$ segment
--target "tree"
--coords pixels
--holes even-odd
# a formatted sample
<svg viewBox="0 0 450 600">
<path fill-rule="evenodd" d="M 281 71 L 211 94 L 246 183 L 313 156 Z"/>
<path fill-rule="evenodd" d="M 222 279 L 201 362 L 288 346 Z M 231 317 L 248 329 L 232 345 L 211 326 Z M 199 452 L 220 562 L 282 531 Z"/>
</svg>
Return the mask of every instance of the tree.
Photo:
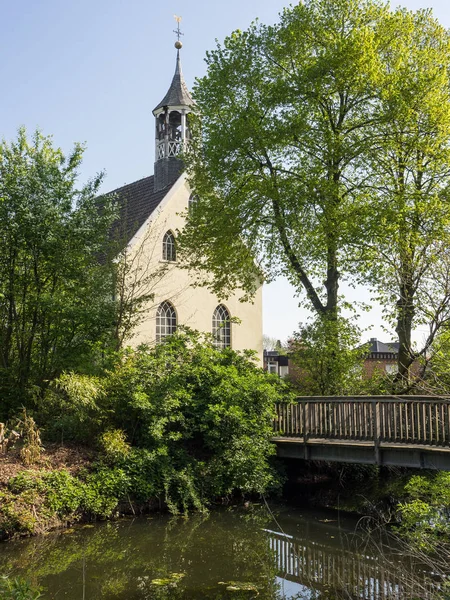
<svg viewBox="0 0 450 600">
<path fill-rule="evenodd" d="M 378 2 L 349 0 L 309 2 L 284 10 L 278 25 L 272 26 L 253 24 L 247 32 L 235 32 L 207 56 L 208 72 L 195 86 L 194 92 L 202 122 L 194 125 L 194 140 L 186 154 L 189 179 L 200 200 L 178 241 L 190 265 L 197 270 L 211 274 L 209 284 L 217 294 L 226 295 L 236 288 L 242 289 L 244 297 L 252 294 L 258 277 L 272 278 L 284 274 L 299 292 L 303 290 L 311 307 L 319 317 L 327 322 L 337 322 L 340 302 L 338 284 L 358 271 L 353 249 L 358 240 L 348 234 L 366 175 L 361 168 L 362 156 L 367 149 L 377 115 L 376 102 L 381 71 L 381 48 L 386 42 L 380 29 L 388 10 Z"/>
<path fill-rule="evenodd" d="M 97 176 L 79 189 L 75 186 L 84 148 L 77 144 L 68 156 L 52 145 L 52 140 L 37 131 L 30 141 L 22 128 L 15 143 L 0 143 L 0 240 L 2 251 L 0 257 L 0 394 L 3 399 L 2 412 L 23 402 L 66 368 L 87 367 L 94 347 L 105 342 L 114 322 L 114 305 L 112 293 L 112 276 L 110 265 L 102 263 L 99 258 L 107 243 L 108 235 L 115 214 L 112 202 L 104 202 L 100 210 L 96 197 L 103 175 Z"/>
<path fill-rule="evenodd" d="M 191 267 L 211 274 L 209 283 L 215 292 L 224 295 L 238 287 L 251 296 L 257 278 L 284 274 L 299 292 L 303 290 L 310 307 L 324 325 L 331 347 L 336 346 L 339 310 L 347 305 L 339 295 L 340 281 L 367 282 L 377 291 L 395 325 L 399 341 L 399 380 L 407 384 L 410 365 L 418 356 L 425 356 L 438 330 L 450 317 L 450 283 L 435 274 L 449 273 L 448 256 L 449 95 L 449 36 L 427 10 L 414 13 L 401 9 L 391 12 L 377 1 L 337 0 L 308 1 L 284 10 L 277 26 L 252 25 L 247 32 L 236 31 L 207 56 L 208 72 L 193 88 L 202 121 L 194 129 L 194 142 L 186 152 L 189 179 L 200 200 L 179 242 Z M 428 323 L 431 332 L 422 349 L 414 351 L 410 340 L 414 326 Z"/>
<path fill-rule="evenodd" d="M 432 16 L 430 11 L 411 12 L 399 10 L 389 16 L 386 25 L 391 31 L 391 43 L 383 55 L 384 83 L 380 95 L 380 108 L 385 117 L 374 125 L 374 141 L 369 155 L 368 168 L 373 188 L 372 201 L 368 204 L 369 280 L 376 287 L 378 295 L 397 331 L 399 343 L 398 366 L 398 380 L 401 388 L 408 387 L 410 365 L 420 357 L 425 359 L 439 330 L 450 321 L 450 210 L 448 181 L 450 174 L 450 82 L 448 70 L 450 62 L 450 35 Z M 414 326 L 428 325 L 429 332 L 421 348 L 413 349 L 411 336 Z"/>
<path fill-rule="evenodd" d="M 277 351 L 281 354 L 285 354 L 289 348 L 289 342 L 282 343 L 279 339 L 267 335 L 263 335 L 263 349 L 269 351 Z"/>
<path fill-rule="evenodd" d="M 361 394 L 364 385 L 363 380 L 363 363 L 367 353 L 367 346 L 359 344 L 360 336 L 360 329 L 350 321 L 340 317 L 335 321 L 329 324 L 317 318 L 301 326 L 299 332 L 294 333 L 290 346 L 290 358 L 295 366 L 294 372 L 291 377 L 295 387 L 302 395 L 327 395 L 334 394 L 338 395 Z M 329 335 L 331 326 L 335 328 L 333 335 Z"/>
</svg>

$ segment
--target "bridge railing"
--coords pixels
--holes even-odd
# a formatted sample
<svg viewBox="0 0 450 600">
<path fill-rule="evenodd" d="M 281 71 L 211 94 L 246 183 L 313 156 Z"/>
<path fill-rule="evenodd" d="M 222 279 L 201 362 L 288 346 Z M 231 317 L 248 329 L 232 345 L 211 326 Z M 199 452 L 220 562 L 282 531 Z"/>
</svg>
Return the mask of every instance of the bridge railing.
<svg viewBox="0 0 450 600">
<path fill-rule="evenodd" d="M 274 435 L 292 437 L 315 438 L 363 441 L 403 443 L 438 446 L 448 446 L 450 442 L 450 398 L 433 398 L 425 396 L 365 396 L 363 397 L 309 397 L 301 398 L 295 403 L 277 403 L 276 408 L 276 417 L 274 421 Z"/>
</svg>

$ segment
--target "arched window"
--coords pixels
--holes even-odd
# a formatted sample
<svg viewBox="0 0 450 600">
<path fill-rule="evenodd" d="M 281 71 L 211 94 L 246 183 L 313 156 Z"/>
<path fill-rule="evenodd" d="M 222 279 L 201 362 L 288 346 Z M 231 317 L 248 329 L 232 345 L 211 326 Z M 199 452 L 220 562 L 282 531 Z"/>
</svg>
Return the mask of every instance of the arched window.
<svg viewBox="0 0 450 600">
<path fill-rule="evenodd" d="M 165 300 L 157 309 L 156 318 L 156 342 L 159 342 L 168 336 L 172 335 L 176 331 L 177 323 L 177 319 L 175 310 L 171 303 Z"/>
<path fill-rule="evenodd" d="M 231 330 L 230 315 L 225 306 L 219 304 L 214 311 L 212 319 L 212 332 L 215 346 L 220 349 L 231 347 Z"/>
<path fill-rule="evenodd" d="M 195 207 L 198 201 L 198 197 L 197 195 L 192 193 L 193 194 L 190 194 L 188 202 L 188 212 L 191 216 L 192 215 L 195 209 Z"/>
<path fill-rule="evenodd" d="M 163 260 L 169 261 L 173 262 L 176 261 L 176 247 L 174 234 L 170 231 L 165 233 L 163 240 L 163 250 L 162 254 Z"/>
</svg>

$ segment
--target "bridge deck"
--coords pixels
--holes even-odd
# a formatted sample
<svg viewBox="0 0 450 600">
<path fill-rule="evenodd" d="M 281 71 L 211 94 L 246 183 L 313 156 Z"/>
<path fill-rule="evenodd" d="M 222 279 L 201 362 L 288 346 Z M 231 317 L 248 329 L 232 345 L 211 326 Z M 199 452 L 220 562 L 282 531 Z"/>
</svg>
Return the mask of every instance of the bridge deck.
<svg viewBox="0 0 450 600">
<path fill-rule="evenodd" d="M 274 439 L 280 457 L 371 464 L 390 465 L 419 468 L 450 470 L 450 400 L 446 398 L 410 397 L 372 397 L 302 398 L 297 403 L 277 405 L 277 417 L 274 421 Z"/>
</svg>

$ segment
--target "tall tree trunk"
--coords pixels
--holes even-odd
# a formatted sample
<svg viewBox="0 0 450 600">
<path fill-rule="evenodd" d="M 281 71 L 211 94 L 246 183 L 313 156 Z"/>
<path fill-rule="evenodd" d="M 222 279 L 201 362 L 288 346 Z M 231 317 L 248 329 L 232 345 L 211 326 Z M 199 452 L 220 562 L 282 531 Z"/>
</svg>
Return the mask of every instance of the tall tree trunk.
<svg viewBox="0 0 450 600">
<path fill-rule="evenodd" d="M 398 337 L 399 344 L 398 355 L 398 371 L 396 379 L 396 387 L 408 387 L 410 378 L 410 368 L 412 363 L 411 352 L 411 344 L 412 326 L 415 312 L 413 299 L 414 293 L 414 289 L 410 282 L 403 282 L 400 288 L 400 297 L 397 303 L 397 321 L 396 330 Z"/>
</svg>

